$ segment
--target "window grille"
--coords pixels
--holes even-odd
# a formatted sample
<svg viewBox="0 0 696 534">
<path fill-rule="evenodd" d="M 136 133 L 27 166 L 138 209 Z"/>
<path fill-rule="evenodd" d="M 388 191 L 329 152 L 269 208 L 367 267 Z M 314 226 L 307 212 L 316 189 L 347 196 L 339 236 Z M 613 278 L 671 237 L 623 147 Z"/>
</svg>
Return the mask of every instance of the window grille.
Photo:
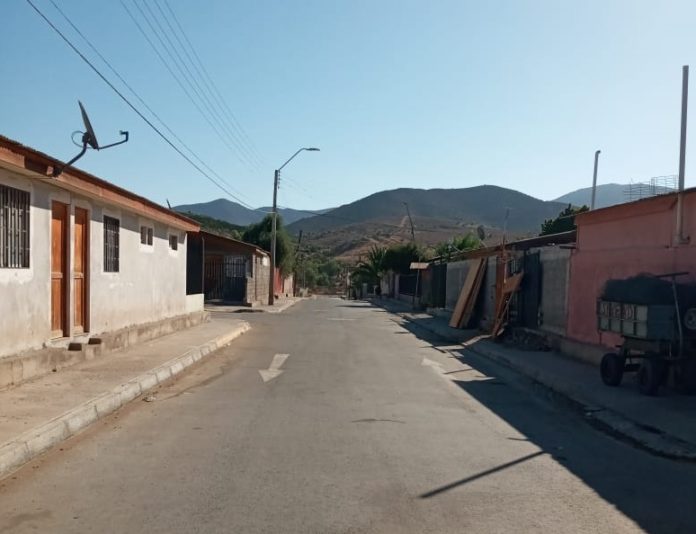
<svg viewBox="0 0 696 534">
<path fill-rule="evenodd" d="M 28 192 L 5 186 L 0 185 L 0 268 L 30 268 L 30 219 L 29 214 L 30 196 Z"/>
</svg>

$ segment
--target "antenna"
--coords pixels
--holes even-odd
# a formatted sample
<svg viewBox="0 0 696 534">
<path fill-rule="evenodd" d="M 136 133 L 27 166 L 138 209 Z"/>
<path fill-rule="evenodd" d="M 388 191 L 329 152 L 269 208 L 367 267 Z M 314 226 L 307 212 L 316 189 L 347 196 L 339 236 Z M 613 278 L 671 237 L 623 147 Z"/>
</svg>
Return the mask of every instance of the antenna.
<svg viewBox="0 0 696 534">
<path fill-rule="evenodd" d="M 53 171 L 53 177 L 59 176 L 66 168 L 70 166 L 84 155 L 88 147 L 97 150 L 101 150 L 125 143 L 129 140 L 129 133 L 126 131 L 119 131 L 120 135 L 124 136 L 123 140 L 100 147 L 95 133 L 83 104 L 78 100 L 79 105 L 83 122 L 85 128 L 85 132 L 82 132 L 82 149 L 76 156 L 61 167 L 56 166 Z"/>
</svg>

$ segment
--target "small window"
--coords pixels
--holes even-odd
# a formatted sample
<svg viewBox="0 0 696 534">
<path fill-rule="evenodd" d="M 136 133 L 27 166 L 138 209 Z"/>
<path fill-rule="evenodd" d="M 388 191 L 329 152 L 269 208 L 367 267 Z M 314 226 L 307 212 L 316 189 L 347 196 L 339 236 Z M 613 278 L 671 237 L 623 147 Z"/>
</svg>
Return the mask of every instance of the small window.
<svg viewBox="0 0 696 534">
<path fill-rule="evenodd" d="M 146 226 L 141 226 L 140 230 L 141 236 L 141 244 L 151 246 L 153 245 L 153 228 Z"/>
<path fill-rule="evenodd" d="M 118 219 L 106 216 L 105 215 L 103 220 L 104 234 L 104 272 L 119 272 L 119 233 L 120 223 Z"/>
<path fill-rule="evenodd" d="M 169 248 L 175 251 L 178 250 L 178 236 L 174 235 L 170 235 L 169 238 Z"/>
<path fill-rule="evenodd" d="M 29 216 L 30 196 L 28 192 L 5 186 L 0 185 L 0 268 L 30 268 L 30 234 L 29 230 L 30 220 Z"/>
</svg>

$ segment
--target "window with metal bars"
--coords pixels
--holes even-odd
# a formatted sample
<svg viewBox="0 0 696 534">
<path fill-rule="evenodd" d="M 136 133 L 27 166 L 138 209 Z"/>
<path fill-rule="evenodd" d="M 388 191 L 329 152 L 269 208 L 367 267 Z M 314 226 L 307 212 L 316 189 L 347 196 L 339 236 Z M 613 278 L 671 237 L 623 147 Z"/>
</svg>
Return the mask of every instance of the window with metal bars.
<svg viewBox="0 0 696 534">
<path fill-rule="evenodd" d="M 120 223 L 118 219 L 107 216 L 104 216 L 103 220 L 104 236 L 104 272 L 119 272 L 119 231 Z"/>
<path fill-rule="evenodd" d="M 30 219 L 29 215 L 30 203 L 30 193 L 25 191 L 6 186 L 0 185 L 0 268 L 30 268 Z"/>
<path fill-rule="evenodd" d="M 143 225 L 140 227 L 141 239 L 141 244 L 151 246 L 153 245 L 153 228 Z"/>
</svg>

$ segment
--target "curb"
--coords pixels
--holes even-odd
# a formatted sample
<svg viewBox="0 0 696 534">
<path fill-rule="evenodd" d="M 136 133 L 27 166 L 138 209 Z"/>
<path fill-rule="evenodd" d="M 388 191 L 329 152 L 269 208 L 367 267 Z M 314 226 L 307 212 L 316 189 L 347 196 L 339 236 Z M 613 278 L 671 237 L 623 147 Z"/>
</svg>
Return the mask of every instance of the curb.
<svg viewBox="0 0 696 534">
<path fill-rule="evenodd" d="M 0 445 L 0 480 L 37 456 L 45 452 L 57 444 L 80 432 L 93 423 L 105 417 L 160 384 L 164 383 L 213 352 L 227 345 L 250 329 L 250 324 L 243 322 L 232 330 L 203 345 L 192 348 L 182 355 L 167 362 L 118 386 L 110 391 L 91 399 L 37 427 L 23 433 L 12 440 Z"/>
<path fill-rule="evenodd" d="M 286 310 L 292 306 L 296 304 L 301 300 L 305 300 L 302 298 L 294 298 L 293 300 L 289 300 L 279 307 L 266 310 L 262 310 L 267 312 L 268 313 L 280 313 Z"/>
<path fill-rule="evenodd" d="M 589 424 L 618 439 L 625 441 L 654 455 L 677 460 L 696 462 L 696 445 L 672 436 L 657 428 L 648 427 L 630 419 L 613 410 L 586 400 L 582 395 L 567 388 L 563 388 L 553 377 L 539 369 L 526 367 L 515 360 L 509 358 L 493 347 L 478 345 L 463 345 L 465 349 L 513 370 L 529 378 L 552 393 L 562 398 L 576 410 L 582 414 Z M 405 320 L 438 336 L 454 343 L 461 344 L 459 340 L 449 339 L 440 332 L 413 321 L 408 312 L 391 312 Z"/>
<path fill-rule="evenodd" d="M 490 347 L 483 347 L 478 346 L 467 346 L 466 349 L 491 360 L 524 375 L 553 393 L 563 398 L 584 415 L 585 419 L 595 427 L 617 438 L 628 442 L 646 451 L 658 456 L 692 462 L 696 462 L 696 445 L 672 436 L 659 429 L 642 425 L 609 408 L 589 402 L 580 395 L 568 389 L 562 388 L 549 376 L 537 369 L 529 369 L 508 358 L 500 352 Z"/>
</svg>

